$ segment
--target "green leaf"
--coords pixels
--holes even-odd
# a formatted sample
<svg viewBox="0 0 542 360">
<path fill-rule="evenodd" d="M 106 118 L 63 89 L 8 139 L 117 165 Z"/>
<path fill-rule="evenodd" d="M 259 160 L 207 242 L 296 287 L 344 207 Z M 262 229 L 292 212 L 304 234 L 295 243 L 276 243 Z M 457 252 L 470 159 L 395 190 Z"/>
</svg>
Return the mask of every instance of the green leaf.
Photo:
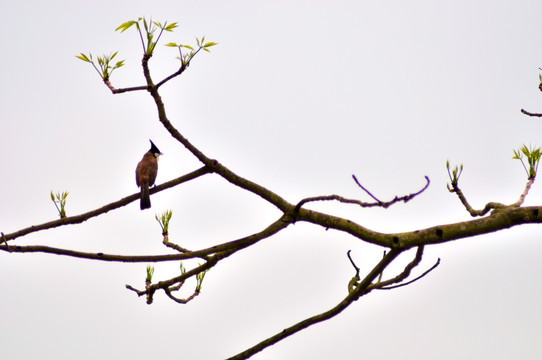
<svg viewBox="0 0 542 360">
<path fill-rule="evenodd" d="M 193 51 L 195 49 L 189 45 L 179 45 L 182 47 L 189 49 Z"/>
<path fill-rule="evenodd" d="M 110 57 L 109 60 L 111 60 L 117 55 L 118 51 L 114 52 Z"/>
<path fill-rule="evenodd" d="M 76 55 L 76 57 L 82 60 L 87 62 L 91 62 L 91 61 L 85 54 L 81 53 L 80 55 Z"/>
<path fill-rule="evenodd" d="M 177 23 L 172 23 L 170 24 L 165 27 L 164 26 L 164 30 L 169 31 L 169 32 L 173 31 L 174 28 L 178 27 Z"/>
<path fill-rule="evenodd" d="M 178 45 L 177 43 L 171 42 L 166 44 L 165 45 L 165 46 L 172 47 L 178 47 L 183 45 Z"/>
<path fill-rule="evenodd" d="M 204 44 L 203 47 L 209 47 L 217 45 L 217 43 L 215 42 L 208 42 Z"/>
<path fill-rule="evenodd" d="M 136 24 L 136 21 L 130 20 L 132 21 L 128 21 L 122 24 L 115 29 L 115 31 L 121 30 L 121 33 L 125 31 L 135 24 Z"/>
<path fill-rule="evenodd" d="M 143 24 L 146 31 L 147 32 L 149 32 L 149 28 L 147 22 L 145 18 L 143 18 Z"/>
</svg>

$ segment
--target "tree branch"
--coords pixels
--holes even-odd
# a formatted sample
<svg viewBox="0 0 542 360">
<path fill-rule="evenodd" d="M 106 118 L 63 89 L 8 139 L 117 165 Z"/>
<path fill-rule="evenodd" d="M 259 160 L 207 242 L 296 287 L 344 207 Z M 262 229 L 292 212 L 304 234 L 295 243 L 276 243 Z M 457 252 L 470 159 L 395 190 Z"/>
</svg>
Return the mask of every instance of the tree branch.
<svg viewBox="0 0 542 360">
<path fill-rule="evenodd" d="M 440 263 L 440 258 L 438 258 L 436 263 L 434 265 L 419 276 L 405 283 L 399 284 L 397 285 L 378 288 L 378 290 L 389 290 L 409 285 L 419 280 L 425 276 L 437 267 Z"/>
<path fill-rule="evenodd" d="M 136 193 L 109 204 L 82 214 L 63 218 L 36 225 L 31 226 L 3 236 L 3 241 L 6 242 L 32 233 L 71 224 L 77 224 L 119 208 L 139 199 L 141 194 Z M 203 166 L 202 168 L 157 186 L 150 189 L 150 194 L 157 193 L 180 184 L 194 179 L 211 172 L 209 168 Z"/>
<path fill-rule="evenodd" d="M 67 256 L 92 260 L 96 260 L 114 262 L 127 262 L 131 263 L 146 262 L 156 262 L 175 261 L 196 258 L 201 258 L 208 261 L 207 256 L 220 253 L 229 253 L 228 256 L 232 253 L 252 245 L 263 239 L 269 237 L 286 228 L 291 222 L 287 221 L 283 216 L 260 232 L 255 234 L 200 250 L 183 253 L 159 255 L 122 255 L 98 253 L 90 253 L 38 245 L 20 246 L 16 246 L 0 245 L 0 250 L 17 253 L 31 253 L 36 252 Z"/>
<path fill-rule="evenodd" d="M 371 283 L 402 251 L 398 249 L 392 249 L 371 271 L 357 286 L 355 290 L 351 292 L 338 304 L 330 310 L 306 319 L 290 327 L 285 329 L 252 347 L 232 357 L 227 360 L 239 360 L 246 359 L 272 345 L 302 330 L 320 322 L 330 319 L 340 313 L 360 297 Z"/>
<path fill-rule="evenodd" d="M 306 198 L 301 200 L 295 207 L 294 212 L 297 214 L 302 206 L 307 203 L 317 201 L 324 201 L 335 200 L 344 203 L 354 204 L 358 205 L 362 207 L 380 207 L 387 208 L 392 205 L 400 201 L 407 202 L 427 189 L 430 182 L 429 178 L 425 176 L 426 181 L 426 185 L 422 189 L 415 193 L 400 197 L 396 196 L 394 199 L 385 202 L 378 199 L 374 196 L 358 182 L 357 178 L 353 175 L 352 175 L 357 185 L 364 190 L 367 194 L 373 198 L 376 202 L 372 203 L 364 202 L 358 200 L 345 198 L 338 195 L 334 195 L 311 197 Z"/>
</svg>

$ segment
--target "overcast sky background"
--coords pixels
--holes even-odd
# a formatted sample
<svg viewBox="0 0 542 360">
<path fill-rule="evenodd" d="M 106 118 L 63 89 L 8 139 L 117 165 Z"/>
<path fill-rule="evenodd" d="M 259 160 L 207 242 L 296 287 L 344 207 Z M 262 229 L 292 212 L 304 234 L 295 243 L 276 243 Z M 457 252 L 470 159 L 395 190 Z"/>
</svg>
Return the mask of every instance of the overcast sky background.
<svg viewBox="0 0 542 360">
<path fill-rule="evenodd" d="M 361 209 L 346 205 L 316 204 L 310 207 L 345 217 L 378 232 L 400 232 L 471 219 L 455 196 L 447 191 L 446 160 L 465 165 L 460 184 L 474 207 L 480 208 L 490 201 L 514 203 L 522 192 L 527 176 L 511 151 L 524 144 L 541 145 L 542 120 L 521 115 L 520 108 L 542 112 L 542 98 L 538 88 L 538 67 L 542 65 L 541 1 L 133 1 L 40 1 L 0 2 L 3 23 L 0 96 L 1 231 L 5 233 L 58 218 L 48 192 L 69 190 L 67 215 L 86 212 L 136 192 L 134 169 L 152 139 L 162 152 L 157 184 L 197 169 L 201 165 L 159 125 L 153 101 L 146 93 L 111 94 L 91 67 L 74 57 L 82 52 L 98 55 L 118 50 L 127 65 L 113 73 L 112 82 L 117 87 L 143 85 L 140 41 L 134 29 L 121 34 L 113 30 L 122 22 L 142 16 L 180 24 L 173 34 L 164 34 L 163 42 L 193 43 L 196 35 L 220 43 L 209 53 L 198 54 L 186 74 L 160 89 L 171 121 L 194 145 L 238 174 L 269 188 L 293 203 L 307 196 L 335 194 L 369 200 L 352 182 L 352 173 L 379 198 L 388 199 L 418 190 L 428 175 L 432 183 L 425 193 L 408 204 L 399 204 L 390 209 Z M 143 288 L 146 264 L 114 264 L 40 254 L 1 254 L 0 355 L 6 359 L 122 359 L 219 359 L 231 356 L 301 320 L 335 306 L 347 293 L 347 283 L 355 273 L 346 256 L 348 250 L 365 273 L 378 262 L 383 250 L 337 232 L 300 223 L 220 263 L 207 274 L 201 295 L 188 305 L 175 304 L 158 291 L 151 307 L 123 285 Z M 427 248 L 418 275 L 441 258 L 441 266 L 419 282 L 393 291 L 370 293 L 332 320 L 314 326 L 258 354 L 253 359 L 539 359 L 542 328 L 541 254 L 540 227 L 533 225 Z M 167 254 L 154 214 L 173 209 L 170 240 L 190 249 L 200 249 L 260 231 L 280 215 L 274 207 L 212 175 L 152 196 L 152 210 L 140 212 L 138 202 L 78 225 L 28 235 L 12 244 L 41 244 L 85 251 L 124 254 Z M 178 69 L 175 49 L 159 46 L 149 65 L 156 81 Z M 154 281 L 178 275 L 178 263 L 156 265 Z M 542 188 L 536 182 L 525 204 L 541 206 Z M 414 254 L 410 253 L 384 274 L 393 277 Z"/>
</svg>

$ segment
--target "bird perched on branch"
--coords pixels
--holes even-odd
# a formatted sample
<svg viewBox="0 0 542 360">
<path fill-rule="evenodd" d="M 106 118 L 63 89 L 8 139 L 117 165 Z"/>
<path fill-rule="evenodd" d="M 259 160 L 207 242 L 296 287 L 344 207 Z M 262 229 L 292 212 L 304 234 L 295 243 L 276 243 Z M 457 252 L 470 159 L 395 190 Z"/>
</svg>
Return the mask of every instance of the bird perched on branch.
<svg viewBox="0 0 542 360">
<path fill-rule="evenodd" d="M 151 146 L 150 150 L 144 154 L 143 158 L 138 164 L 136 168 L 136 183 L 138 187 L 141 187 L 141 192 L 140 209 L 143 210 L 151 207 L 149 189 L 154 183 L 157 175 L 158 165 L 158 157 L 162 154 L 152 141 L 150 139 Z"/>
</svg>

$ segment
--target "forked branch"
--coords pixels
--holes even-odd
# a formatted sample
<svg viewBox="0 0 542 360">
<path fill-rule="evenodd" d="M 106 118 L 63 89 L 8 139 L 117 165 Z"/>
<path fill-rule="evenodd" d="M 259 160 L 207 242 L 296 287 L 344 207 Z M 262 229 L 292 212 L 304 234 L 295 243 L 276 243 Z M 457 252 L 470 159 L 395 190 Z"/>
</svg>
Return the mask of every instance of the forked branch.
<svg viewBox="0 0 542 360">
<path fill-rule="evenodd" d="M 301 207 L 306 204 L 310 202 L 321 201 L 326 201 L 335 200 L 342 203 L 354 204 L 363 207 L 378 207 L 387 208 L 392 205 L 398 202 L 407 202 L 419 195 L 427 189 L 430 183 L 429 177 L 425 176 L 426 184 L 417 192 L 402 196 L 401 197 L 397 196 L 391 200 L 387 201 L 382 201 L 377 198 L 370 192 L 364 187 L 360 184 L 355 175 L 352 176 L 357 185 L 372 198 L 376 201 L 374 202 L 363 202 L 359 200 L 345 198 L 341 196 L 337 195 L 333 195 L 310 197 L 301 200 L 296 206 L 294 210 L 297 215 Z"/>
</svg>

